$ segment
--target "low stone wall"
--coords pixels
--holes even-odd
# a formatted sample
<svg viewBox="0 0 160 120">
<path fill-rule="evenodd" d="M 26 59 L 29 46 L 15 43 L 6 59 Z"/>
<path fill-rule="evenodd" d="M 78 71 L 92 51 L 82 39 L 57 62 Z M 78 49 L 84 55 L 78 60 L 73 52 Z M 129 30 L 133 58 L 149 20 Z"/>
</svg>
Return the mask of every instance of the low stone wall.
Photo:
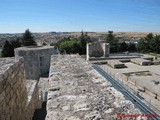
<svg viewBox="0 0 160 120">
<path fill-rule="evenodd" d="M 140 58 L 142 58 L 143 59 L 153 61 L 154 59 L 154 57 L 150 57 L 144 56 Z"/>
<path fill-rule="evenodd" d="M 139 84 L 139 83 L 135 81 L 139 81 L 135 79 L 136 80 L 131 79 L 130 77 L 125 75 L 126 74 L 121 74 L 121 79 L 122 77 L 123 81 L 128 82 L 126 83 L 130 88 L 134 89 L 134 86 L 138 88 L 136 89 L 141 89 L 142 91 L 146 91 L 144 92 L 153 98 L 157 98 L 156 99 L 160 100 L 160 96 L 156 93 L 145 87 L 144 86 L 143 84 Z"/>
<path fill-rule="evenodd" d="M 107 61 L 108 65 L 109 65 L 113 68 L 125 68 L 125 64 L 121 62 L 118 60 L 109 60 Z"/>
<path fill-rule="evenodd" d="M 134 58 L 136 59 L 131 59 L 131 62 L 136 63 L 136 64 L 144 66 L 145 65 L 152 65 L 153 64 L 152 61 L 140 58 Z"/>
<path fill-rule="evenodd" d="M 27 92 L 27 88 L 26 86 L 28 82 L 28 81 L 25 80 L 24 73 L 24 63 L 22 58 L 18 60 L 14 61 L 16 60 L 13 58 L 2 58 L 4 59 L 0 59 L 0 67 L 1 65 L 0 72 L 0 120 L 31 120 L 32 118 L 34 109 L 36 109 L 37 105 L 37 99 L 38 101 L 37 94 L 37 90 L 38 86 L 28 90 Z M 30 94 L 31 93 L 30 91 L 35 91 Z M 28 107 L 31 106 L 33 107 Z"/>
</svg>

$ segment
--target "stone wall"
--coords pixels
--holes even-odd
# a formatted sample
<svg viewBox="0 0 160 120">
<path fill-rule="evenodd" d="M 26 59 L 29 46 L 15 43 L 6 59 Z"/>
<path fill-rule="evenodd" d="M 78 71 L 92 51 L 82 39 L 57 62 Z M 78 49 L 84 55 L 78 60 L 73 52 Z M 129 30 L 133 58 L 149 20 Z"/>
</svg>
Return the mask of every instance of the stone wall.
<svg viewBox="0 0 160 120">
<path fill-rule="evenodd" d="M 45 77 L 40 77 L 38 84 L 39 90 L 39 92 L 40 98 L 42 102 L 46 102 L 47 101 L 47 97 L 49 85 L 48 80 L 50 79 Z"/>
<path fill-rule="evenodd" d="M 135 59 L 131 59 L 131 62 L 135 63 L 142 66 L 147 65 L 152 65 L 154 63 L 152 61 L 140 58 L 133 58 Z"/>
<path fill-rule="evenodd" d="M 49 84 L 47 104 L 47 113 L 46 120 L 117 120 L 117 113 L 125 113 L 136 114 L 134 113 L 140 114 L 139 110 L 135 108 L 131 101 L 125 99 L 122 93 L 119 92 L 111 86 L 111 83 L 109 82 L 103 77 L 87 63 L 84 59 L 80 58 L 80 56 L 72 55 L 66 55 L 62 56 L 52 56 L 51 60 L 51 64 L 49 76 Z"/>
<path fill-rule="evenodd" d="M 24 112 L 23 116 L 25 119 L 23 120 L 32 120 L 33 115 L 35 111 L 35 109 L 39 109 L 41 105 L 42 102 L 41 101 L 39 97 L 39 93 L 38 84 L 37 80 L 27 80 L 26 83 L 27 81 L 27 86 L 26 84 L 27 89 L 27 93 L 28 97 L 26 106 L 25 107 L 25 114 Z"/>
<path fill-rule="evenodd" d="M 1 58 L 0 61 L 0 67 L 1 65 L 0 72 L 0 120 L 31 120 L 33 115 L 33 111 L 38 107 L 38 100 L 37 96 L 39 97 L 37 92 L 38 86 L 37 88 L 35 83 L 31 85 L 36 86 L 28 89 L 26 87 L 29 81 L 26 81 L 24 75 L 24 62 L 22 58 L 18 60 L 14 61 L 16 60 L 13 58 Z M 33 91 L 32 93 L 31 95 L 31 91 Z M 33 107 L 28 107 L 31 106 Z"/>
<path fill-rule="evenodd" d="M 109 55 L 109 48 L 110 50 L 109 45 L 108 43 L 103 43 L 97 42 L 95 43 L 88 43 L 87 46 L 87 60 L 88 60 L 92 57 L 108 57 Z"/>
<path fill-rule="evenodd" d="M 50 59 L 51 55 L 56 54 L 57 54 L 57 49 L 56 49 L 52 46 L 45 46 L 43 47 L 37 46 L 35 47 L 23 47 L 15 49 L 15 56 L 16 58 L 23 57 L 24 59 L 25 71 L 25 75 L 26 79 L 32 79 L 37 80 L 41 77 L 40 76 L 49 72 L 50 63 Z"/>
<path fill-rule="evenodd" d="M 111 67 L 115 69 L 118 68 L 125 68 L 125 64 L 118 60 L 107 60 L 107 64 L 111 66 Z"/>
<path fill-rule="evenodd" d="M 141 84 L 135 81 L 138 81 L 138 79 L 133 78 L 135 79 L 128 77 L 130 76 L 124 75 L 126 74 L 122 74 L 120 75 L 123 80 L 123 83 L 126 83 L 126 85 L 135 90 L 135 89 L 139 89 L 143 91 L 150 96 L 150 97 L 155 98 L 159 101 L 160 100 L 160 96 L 159 93 L 152 91 L 154 90 L 148 89 L 148 88 L 143 85 L 145 84 Z M 141 72 L 143 72 L 142 70 Z"/>
</svg>

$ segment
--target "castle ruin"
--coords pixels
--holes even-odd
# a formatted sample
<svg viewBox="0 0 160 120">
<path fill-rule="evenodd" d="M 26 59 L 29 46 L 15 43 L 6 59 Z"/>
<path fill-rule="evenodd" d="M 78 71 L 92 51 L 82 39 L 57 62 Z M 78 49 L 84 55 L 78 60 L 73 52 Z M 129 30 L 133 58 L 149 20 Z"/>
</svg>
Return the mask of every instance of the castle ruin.
<svg viewBox="0 0 160 120">
<path fill-rule="evenodd" d="M 50 62 L 51 55 L 56 54 L 58 53 L 54 47 L 47 46 L 45 47 L 23 47 L 15 49 L 15 58 L 1 58 L 0 61 L 0 113 L 0 120 L 32 120 L 35 110 L 41 108 L 42 101 L 39 92 L 38 81 L 40 77 L 41 76 L 49 72 Z"/>
<path fill-rule="evenodd" d="M 47 114 L 44 120 L 117 120 L 117 113 L 141 114 L 141 111 L 134 106 L 134 103 L 126 99 L 123 94 L 115 89 L 112 84 L 96 71 L 89 62 L 84 60 L 81 56 L 77 55 L 57 55 L 57 50 L 53 47 L 25 47 L 19 48 L 15 50 L 15 58 L 1 58 L 0 61 L 0 114 L 0 120 L 32 120 L 36 109 L 40 109 L 43 101 L 47 102 L 46 108 Z M 108 57 L 109 53 L 109 44 L 102 44 L 98 43 L 98 45 L 92 44 L 88 44 L 88 53 L 89 57 L 94 57 L 95 49 L 99 49 L 95 56 L 99 56 Z M 42 76 L 48 72 L 48 77 L 44 78 Z M 143 120 L 144 118 L 136 117 Z M 45 96 L 45 100 L 41 99 Z"/>
<path fill-rule="evenodd" d="M 42 46 L 44 47 L 38 46 L 31 46 L 27 47 L 22 47 L 15 49 L 15 58 L 18 59 L 19 57 L 23 57 L 24 59 L 24 63 L 25 75 L 26 79 L 31 79 L 38 80 L 40 77 L 41 76 L 48 73 L 49 72 L 50 62 L 51 55 L 56 54 L 57 54 L 57 49 L 56 51 L 55 47 L 51 46 Z"/>
</svg>

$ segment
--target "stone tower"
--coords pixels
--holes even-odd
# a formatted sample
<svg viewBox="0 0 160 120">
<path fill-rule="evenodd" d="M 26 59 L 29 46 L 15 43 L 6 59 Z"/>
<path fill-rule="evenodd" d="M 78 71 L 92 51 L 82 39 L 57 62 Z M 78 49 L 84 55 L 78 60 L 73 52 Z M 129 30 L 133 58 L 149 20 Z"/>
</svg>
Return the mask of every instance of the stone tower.
<svg viewBox="0 0 160 120">
<path fill-rule="evenodd" d="M 50 61 L 51 55 L 56 54 L 57 54 L 57 48 L 56 50 L 54 46 L 42 46 L 44 47 L 38 46 L 31 46 L 27 47 L 22 47 L 15 49 L 15 55 L 16 59 L 19 59 L 19 57 L 23 57 L 24 58 L 25 74 L 25 78 L 27 79 L 31 79 L 38 80 L 41 75 L 48 73 L 50 65 Z"/>
</svg>

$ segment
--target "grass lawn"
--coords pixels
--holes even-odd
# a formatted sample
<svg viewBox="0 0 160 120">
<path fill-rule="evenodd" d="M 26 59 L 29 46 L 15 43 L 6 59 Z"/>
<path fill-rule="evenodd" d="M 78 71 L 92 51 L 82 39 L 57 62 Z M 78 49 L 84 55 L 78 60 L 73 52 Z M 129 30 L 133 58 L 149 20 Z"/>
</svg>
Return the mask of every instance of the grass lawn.
<svg viewBox="0 0 160 120">
<path fill-rule="evenodd" d="M 160 54 L 154 53 L 147 53 L 146 55 L 156 56 L 160 56 Z"/>
</svg>

